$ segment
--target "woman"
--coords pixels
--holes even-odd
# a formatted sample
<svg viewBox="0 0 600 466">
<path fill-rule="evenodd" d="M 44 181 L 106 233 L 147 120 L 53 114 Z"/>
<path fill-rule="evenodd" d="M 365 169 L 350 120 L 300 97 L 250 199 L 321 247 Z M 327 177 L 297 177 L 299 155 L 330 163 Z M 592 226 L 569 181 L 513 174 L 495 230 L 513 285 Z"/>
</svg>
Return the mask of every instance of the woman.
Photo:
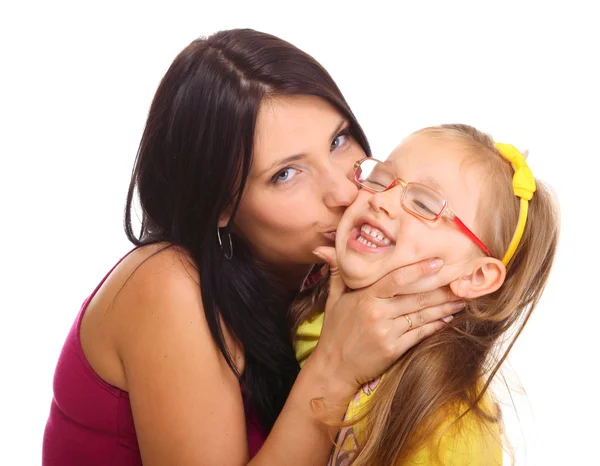
<svg viewBox="0 0 600 466">
<path fill-rule="evenodd" d="M 83 306 L 64 347 L 55 375 L 55 394 L 44 438 L 44 464 L 167 464 L 188 465 L 251 464 L 326 464 L 333 434 L 312 413 L 310 401 L 318 397 L 340 406 L 340 420 L 346 404 L 361 384 L 378 375 L 410 347 L 444 325 L 438 320 L 454 312 L 450 293 L 435 276 L 442 263 L 434 258 L 396 271 L 363 291 L 344 295 L 330 306 L 319 346 L 300 372 L 292 346 L 288 307 L 315 263 L 314 249 L 333 244 L 339 219 L 358 192 L 350 178 L 354 162 L 369 154 L 367 140 L 335 83 L 313 58 L 280 39 L 250 30 L 224 31 L 192 43 L 179 54 L 164 77 L 152 103 L 132 177 L 126 209 L 126 232 L 136 248 L 113 269 Z M 141 233 L 136 236 L 131 218 L 136 190 L 142 207 Z M 404 314 L 423 325 L 406 333 Z M 401 295 L 408 285 L 414 295 Z"/>
</svg>

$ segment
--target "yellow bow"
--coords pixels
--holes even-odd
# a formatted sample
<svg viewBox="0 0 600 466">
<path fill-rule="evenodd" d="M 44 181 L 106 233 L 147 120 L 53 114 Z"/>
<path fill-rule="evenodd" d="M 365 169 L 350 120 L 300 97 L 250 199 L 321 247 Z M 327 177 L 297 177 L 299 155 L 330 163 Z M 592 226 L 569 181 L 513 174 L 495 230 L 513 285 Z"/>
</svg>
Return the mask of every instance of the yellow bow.
<svg viewBox="0 0 600 466">
<path fill-rule="evenodd" d="M 515 171 L 513 178 L 513 187 L 515 195 L 523 199 L 531 200 L 536 189 L 535 179 L 523 155 L 512 145 L 499 143 L 495 143 L 496 147 L 500 150 L 501 154 L 511 163 Z"/>
<path fill-rule="evenodd" d="M 524 156 L 513 145 L 498 143 L 494 143 L 504 158 L 508 160 L 512 165 L 515 172 L 513 176 L 513 186 L 514 194 L 521 199 L 520 211 L 519 218 L 515 232 L 505 255 L 502 260 L 503 264 L 506 265 L 510 262 L 522 238 L 527 219 L 528 211 L 528 201 L 531 200 L 536 189 L 535 179 L 530 169 L 527 164 Z"/>
</svg>

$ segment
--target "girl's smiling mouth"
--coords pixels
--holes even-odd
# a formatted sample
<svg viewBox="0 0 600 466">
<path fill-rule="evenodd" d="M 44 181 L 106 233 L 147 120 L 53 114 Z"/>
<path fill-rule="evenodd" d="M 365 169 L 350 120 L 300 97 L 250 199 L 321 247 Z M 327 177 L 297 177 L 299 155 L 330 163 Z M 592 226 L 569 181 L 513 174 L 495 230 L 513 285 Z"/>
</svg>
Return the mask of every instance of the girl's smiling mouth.
<svg viewBox="0 0 600 466">
<path fill-rule="evenodd" d="M 369 219 L 362 217 L 357 222 L 355 227 L 352 231 L 348 240 L 348 246 L 352 249 L 358 252 L 381 252 L 395 246 L 396 242 L 390 238 L 394 237 L 381 226 Z"/>
</svg>

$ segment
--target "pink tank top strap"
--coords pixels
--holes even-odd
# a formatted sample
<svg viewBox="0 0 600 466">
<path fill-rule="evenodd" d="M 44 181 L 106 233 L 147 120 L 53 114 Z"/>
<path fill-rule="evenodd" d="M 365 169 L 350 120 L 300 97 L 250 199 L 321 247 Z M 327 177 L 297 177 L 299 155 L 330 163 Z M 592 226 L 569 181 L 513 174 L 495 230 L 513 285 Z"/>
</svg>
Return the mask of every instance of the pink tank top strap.
<svg viewBox="0 0 600 466">
<path fill-rule="evenodd" d="M 84 311 L 91 300 L 106 281 L 112 273 L 125 259 L 140 247 L 135 247 L 118 260 L 113 266 L 105 275 L 95 288 L 92 293 L 88 296 L 84 302 L 82 307 L 82 311 Z M 78 327 L 83 314 L 83 312 L 80 312 L 78 319 Z"/>
</svg>

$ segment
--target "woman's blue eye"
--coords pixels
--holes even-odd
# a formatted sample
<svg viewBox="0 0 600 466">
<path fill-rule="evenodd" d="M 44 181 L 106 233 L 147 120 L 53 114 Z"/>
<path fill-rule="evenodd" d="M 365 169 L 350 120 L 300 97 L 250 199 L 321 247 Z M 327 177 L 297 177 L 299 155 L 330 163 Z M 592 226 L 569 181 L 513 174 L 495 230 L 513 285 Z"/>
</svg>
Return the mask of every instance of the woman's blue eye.
<svg viewBox="0 0 600 466">
<path fill-rule="evenodd" d="M 333 141 L 331 144 L 331 150 L 334 150 L 344 145 L 349 135 L 345 134 L 339 134 Z"/>
<path fill-rule="evenodd" d="M 290 167 L 284 169 L 277 173 L 273 179 L 274 184 L 275 183 L 285 183 L 289 181 L 296 175 L 297 169 Z"/>
</svg>

